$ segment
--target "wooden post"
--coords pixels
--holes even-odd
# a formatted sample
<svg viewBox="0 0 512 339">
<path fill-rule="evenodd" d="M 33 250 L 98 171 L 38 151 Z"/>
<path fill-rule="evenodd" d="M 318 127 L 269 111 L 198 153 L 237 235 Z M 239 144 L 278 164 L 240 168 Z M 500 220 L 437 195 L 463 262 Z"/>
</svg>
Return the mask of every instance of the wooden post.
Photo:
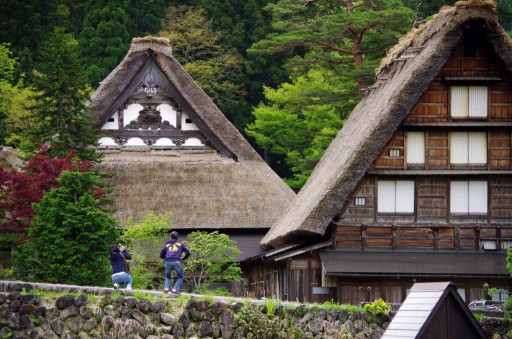
<svg viewBox="0 0 512 339">
<path fill-rule="evenodd" d="M 391 228 L 392 228 L 392 250 L 396 250 L 397 244 L 397 231 L 398 227 L 397 226 L 393 224 Z"/>
<path fill-rule="evenodd" d="M 368 225 L 365 224 L 361 225 L 361 250 L 363 250 L 363 252 L 366 248 L 366 244 L 367 230 L 367 226 Z"/>
<path fill-rule="evenodd" d="M 432 226 L 433 236 L 433 249 L 434 251 L 438 251 L 439 249 L 439 228 L 433 227 Z"/>
<path fill-rule="evenodd" d="M 476 226 L 475 229 L 475 251 L 480 251 L 481 249 L 480 243 L 481 235 L 481 226 Z"/>
</svg>

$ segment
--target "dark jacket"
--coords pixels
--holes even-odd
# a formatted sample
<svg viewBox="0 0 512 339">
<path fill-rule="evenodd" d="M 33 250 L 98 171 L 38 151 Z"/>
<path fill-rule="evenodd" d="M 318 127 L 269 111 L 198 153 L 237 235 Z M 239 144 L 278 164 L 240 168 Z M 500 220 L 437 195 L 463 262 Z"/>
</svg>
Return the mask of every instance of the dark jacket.
<svg viewBox="0 0 512 339">
<path fill-rule="evenodd" d="M 174 239 L 170 239 L 166 241 L 164 248 L 160 251 L 160 258 L 164 259 L 164 261 L 177 262 L 181 262 L 189 257 L 191 253 L 187 247 L 182 243 L 178 242 L 178 240 Z M 182 258 L 182 253 L 185 252 L 185 257 Z"/>
<path fill-rule="evenodd" d="M 110 254 L 110 263 L 112 267 L 112 274 L 123 272 L 127 272 L 126 266 L 123 257 L 123 255 L 126 260 L 131 260 L 131 255 L 125 249 L 122 254 L 122 256 L 119 250 L 115 251 Z"/>
</svg>

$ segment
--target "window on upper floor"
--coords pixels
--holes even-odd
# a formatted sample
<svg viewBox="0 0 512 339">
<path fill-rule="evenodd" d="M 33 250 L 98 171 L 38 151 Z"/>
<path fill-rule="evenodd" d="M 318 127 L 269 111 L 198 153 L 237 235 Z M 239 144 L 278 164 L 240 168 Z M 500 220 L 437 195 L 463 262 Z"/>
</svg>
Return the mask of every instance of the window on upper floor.
<svg viewBox="0 0 512 339">
<path fill-rule="evenodd" d="M 456 118 L 483 118 L 488 116 L 488 86 L 451 86 L 451 105 L 450 107 L 451 117 Z"/>
<path fill-rule="evenodd" d="M 487 132 L 450 132 L 450 164 L 487 164 Z"/>
<path fill-rule="evenodd" d="M 402 180 L 398 181 L 390 180 L 378 180 L 378 213 L 414 213 L 414 181 L 408 181 Z"/>
<path fill-rule="evenodd" d="M 425 132 L 406 132 L 406 152 L 407 156 L 406 158 L 408 164 L 425 164 Z"/>
<path fill-rule="evenodd" d="M 487 181 L 450 181 L 450 213 L 469 214 L 487 214 L 488 196 L 488 186 Z"/>
</svg>

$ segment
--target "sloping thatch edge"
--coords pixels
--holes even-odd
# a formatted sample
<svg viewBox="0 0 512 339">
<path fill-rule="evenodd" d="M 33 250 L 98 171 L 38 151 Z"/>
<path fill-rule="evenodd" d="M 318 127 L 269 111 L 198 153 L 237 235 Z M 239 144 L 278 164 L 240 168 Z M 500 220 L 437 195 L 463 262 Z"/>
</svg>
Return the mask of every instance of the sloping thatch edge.
<svg viewBox="0 0 512 339">
<path fill-rule="evenodd" d="M 508 70 L 512 70 L 512 44 L 506 32 L 499 26 L 495 11 L 480 7 L 459 8 L 445 9 L 424 29 L 409 39 L 409 44 L 404 46 L 423 48 L 419 54 L 405 62 L 390 64 L 385 71 L 387 79 L 365 97 L 356 107 L 345 125 L 329 147 L 304 187 L 299 193 L 295 201 L 275 224 L 263 239 L 261 244 L 266 248 L 277 247 L 301 237 L 323 235 L 326 229 L 345 201 L 406 116 L 411 110 L 450 56 L 452 51 L 462 36 L 465 23 L 475 20 L 479 20 L 487 24 L 487 35 L 494 47 L 496 54 L 501 57 Z"/>
</svg>

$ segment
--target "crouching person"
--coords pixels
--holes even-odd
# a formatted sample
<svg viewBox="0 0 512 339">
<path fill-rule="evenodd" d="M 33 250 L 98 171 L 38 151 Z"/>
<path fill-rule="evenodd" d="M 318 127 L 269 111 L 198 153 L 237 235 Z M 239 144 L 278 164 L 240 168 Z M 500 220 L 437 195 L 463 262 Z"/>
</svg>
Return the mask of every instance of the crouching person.
<svg viewBox="0 0 512 339">
<path fill-rule="evenodd" d="M 131 255 L 127 251 L 121 244 L 117 245 L 112 245 L 109 250 L 110 256 L 110 262 L 112 269 L 112 281 L 114 284 L 114 289 L 119 289 L 120 285 L 126 284 L 126 289 L 131 291 L 132 287 L 132 278 L 129 273 L 129 266 L 127 260 L 131 260 Z"/>
</svg>

